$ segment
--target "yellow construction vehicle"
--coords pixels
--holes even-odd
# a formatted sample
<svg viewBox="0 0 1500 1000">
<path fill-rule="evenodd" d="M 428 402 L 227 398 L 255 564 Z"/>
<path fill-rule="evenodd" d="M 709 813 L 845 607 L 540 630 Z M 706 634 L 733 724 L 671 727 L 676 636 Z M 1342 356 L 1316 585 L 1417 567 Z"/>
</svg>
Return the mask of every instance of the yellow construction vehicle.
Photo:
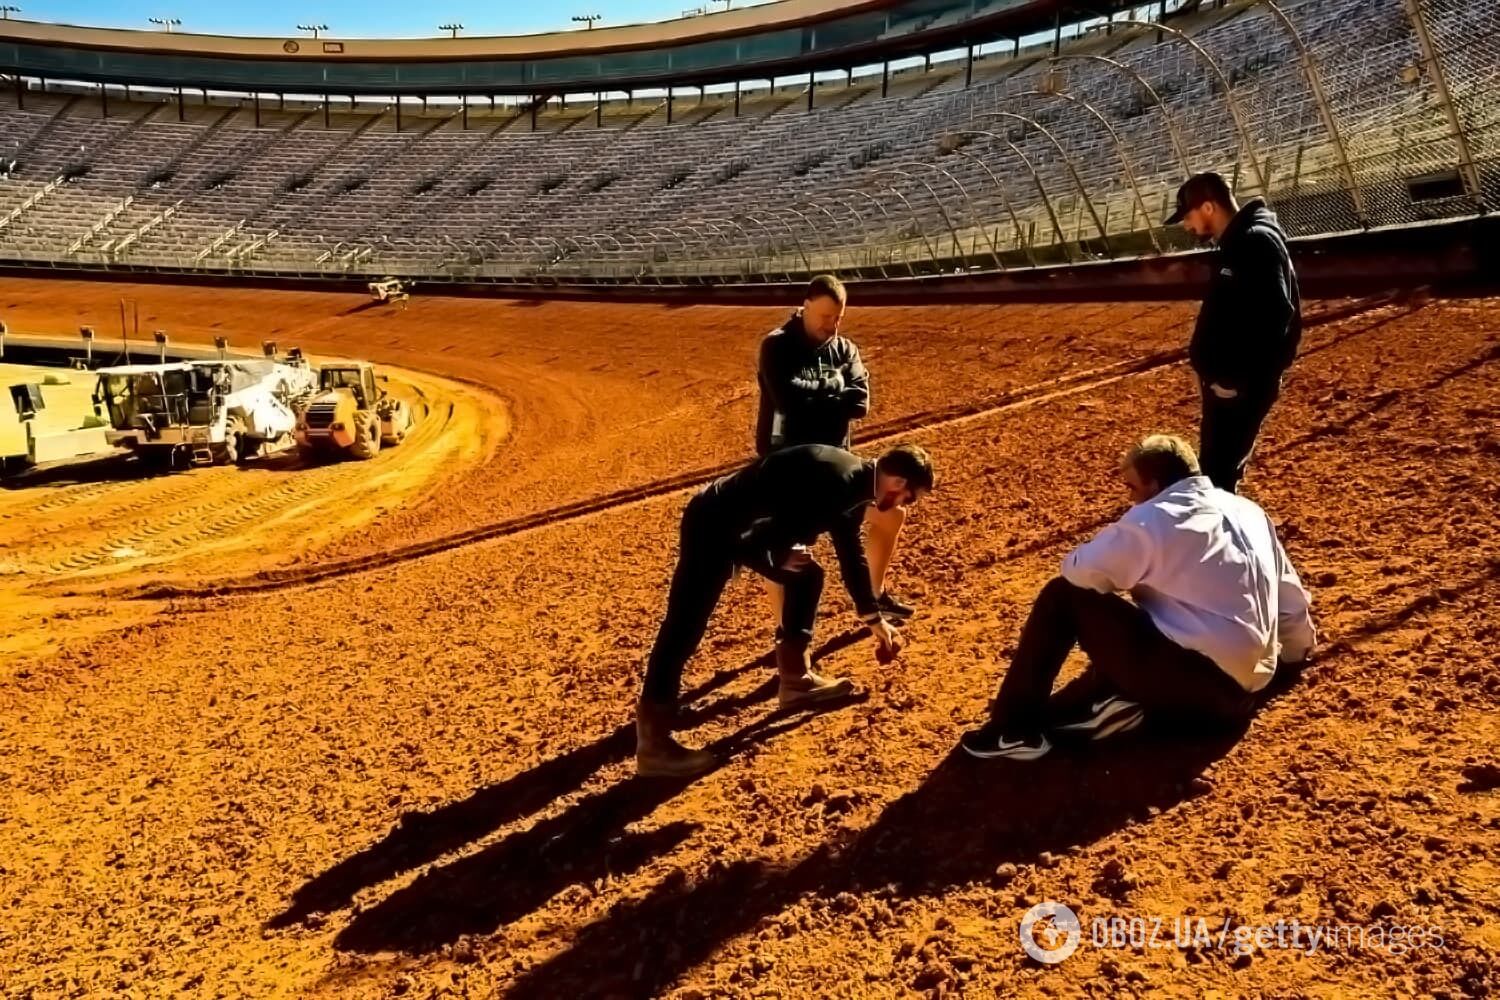
<svg viewBox="0 0 1500 1000">
<path fill-rule="evenodd" d="M 374 457 L 382 447 L 400 444 L 414 423 L 412 411 L 407 404 L 378 386 L 377 382 L 386 380 L 384 376 L 378 376 L 369 362 L 341 361 L 319 364 L 319 388 L 300 409 L 295 437 L 304 454 L 322 456 L 343 453 L 362 460 Z"/>
</svg>

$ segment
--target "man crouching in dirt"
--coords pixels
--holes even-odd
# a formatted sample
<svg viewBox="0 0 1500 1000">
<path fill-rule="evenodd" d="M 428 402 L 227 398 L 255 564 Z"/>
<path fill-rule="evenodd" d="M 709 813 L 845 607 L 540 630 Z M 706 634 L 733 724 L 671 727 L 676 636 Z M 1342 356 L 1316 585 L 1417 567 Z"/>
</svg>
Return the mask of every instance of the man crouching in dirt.
<svg viewBox="0 0 1500 1000">
<path fill-rule="evenodd" d="M 1202 473 L 1191 447 L 1173 435 L 1152 435 L 1139 442 L 1125 456 L 1121 472 L 1134 506 L 1119 520 L 1065 558 L 1061 574 L 1042 589 L 1021 632 L 1019 643 L 985 725 L 964 735 L 960 745 L 971 757 L 1031 761 L 1050 751 L 1048 735 L 1097 740 L 1136 728 L 1146 714 L 1230 725 L 1248 718 L 1280 662 L 1304 661 L 1316 643 L 1308 597 L 1265 512 L 1252 501 L 1217 488 Z M 1091 661 L 1069 704 L 1051 698 L 1051 687 L 1067 656 L 1077 644 Z"/>
<path fill-rule="evenodd" d="M 898 631 L 882 617 L 859 535 L 867 506 L 874 504 L 882 510 L 913 505 L 934 487 L 932 460 L 922 448 L 901 444 L 871 463 L 833 446 L 805 445 L 777 451 L 707 486 L 689 501 L 681 522 L 680 551 L 669 594 L 666 614 L 648 660 L 643 693 L 637 707 L 637 770 L 643 776 L 693 776 L 715 767 L 713 754 L 680 746 L 671 736 L 683 668 L 701 641 L 714 609 L 736 566 L 748 568 L 784 587 L 781 638 L 775 650 L 782 708 L 800 707 L 850 695 L 854 687 L 848 679 L 826 679 L 812 670 L 809 650 L 825 573 L 805 548 L 826 532 L 831 536 L 845 585 L 862 620 L 871 627 L 881 659 L 893 657 L 901 645 Z"/>
</svg>

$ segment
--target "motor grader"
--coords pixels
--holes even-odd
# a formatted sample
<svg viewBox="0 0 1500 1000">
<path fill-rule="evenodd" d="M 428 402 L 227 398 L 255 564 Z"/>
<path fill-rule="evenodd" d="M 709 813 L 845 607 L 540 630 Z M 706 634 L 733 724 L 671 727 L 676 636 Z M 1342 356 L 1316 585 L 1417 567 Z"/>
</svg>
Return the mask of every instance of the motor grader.
<svg viewBox="0 0 1500 1000">
<path fill-rule="evenodd" d="M 413 414 L 406 402 L 386 392 L 378 383 L 386 380 L 385 376 L 377 376 L 370 362 L 338 361 L 319 364 L 319 389 L 300 409 L 295 437 L 303 453 L 319 457 L 343 454 L 362 460 L 373 458 L 383 446 L 399 445 L 413 425 Z"/>
</svg>

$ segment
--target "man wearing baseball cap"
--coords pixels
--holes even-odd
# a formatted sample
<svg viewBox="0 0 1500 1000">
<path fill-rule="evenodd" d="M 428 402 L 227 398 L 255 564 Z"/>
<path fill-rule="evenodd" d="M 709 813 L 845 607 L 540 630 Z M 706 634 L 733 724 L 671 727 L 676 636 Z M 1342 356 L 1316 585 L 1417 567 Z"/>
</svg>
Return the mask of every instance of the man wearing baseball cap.
<svg viewBox="0 0 1500 1000">
<path fill-rule="evenodd" d="M 1283 375 L 1295 357 L 1301 334 L 1300 296 L 1285 237 L 1276 216 L 1259 197 L 1239 207 L 1223 176 L 1212 172 L 1193 175 L 1178 190 L 1175 209 L 1165 224 L 1180 224 L 1201 242 L 1213 241 L 1219 248 L 1212 262 L 1212 277 L 1189 345 L 1190 362 L 1200 381 L 1203 405 L 1199 452 L 1203 473 L 1219 488 L 1233 493 L 1243 475 L 1261 425 L 1278 396 Z"/>
</svg>

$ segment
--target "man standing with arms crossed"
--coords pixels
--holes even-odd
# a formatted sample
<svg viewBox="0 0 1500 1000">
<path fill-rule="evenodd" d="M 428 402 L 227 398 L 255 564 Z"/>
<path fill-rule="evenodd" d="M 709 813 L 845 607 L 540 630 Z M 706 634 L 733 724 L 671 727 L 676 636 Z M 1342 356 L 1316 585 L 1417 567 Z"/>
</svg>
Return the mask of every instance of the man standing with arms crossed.
<svg viewBox="0 0 1500 1000">
<path fill-rule="evenodd" d="M 758 361 L 759 408 L 756 427 L 756 454 L 763 457 L 773 450 L 807 444 L 821 444 L 848 449 L 851 423 L 868 415 L 870 395 L 869 376 L 856 345 L 838 333 L 848 300 L 845 286 L 833 275 L 818 275 L 809 283 L 802 307 L 761 342 Z M 868 509 L 866 554 L 873 586 L 882 614 L 898 620 L 910 617 L 915 609 L 891 596 L 883 584 L 905 519 L 905 507 L 895 506 L 883 511 L 874 505 Z M 779 614 L 781 599 L 780 588 L 772 584 L 773 601 Z"/>
<path fill-rule="evenodd" d="M 1201 308 L 1189 348 L 1191 364 L 1200 381 L 1203 408 L 1199 451 L 1203 473 L 1219 488 L 1235 493 L 1246 467 L 1262 423 L 1279 394 L 1282 376 L 1294 359 L 1301 337 L 1300 295 L 1285 236 L 1274 213 L 1257 197 L 1240 208 L 1222 175 L 1203 172 L 1188 179 L 1178 191 L 1176 209 L 1165 224 L 1180 224 L 1201 242 L 1214 241 L 1218 246 L 1209 287 Z"/>
</svg>

